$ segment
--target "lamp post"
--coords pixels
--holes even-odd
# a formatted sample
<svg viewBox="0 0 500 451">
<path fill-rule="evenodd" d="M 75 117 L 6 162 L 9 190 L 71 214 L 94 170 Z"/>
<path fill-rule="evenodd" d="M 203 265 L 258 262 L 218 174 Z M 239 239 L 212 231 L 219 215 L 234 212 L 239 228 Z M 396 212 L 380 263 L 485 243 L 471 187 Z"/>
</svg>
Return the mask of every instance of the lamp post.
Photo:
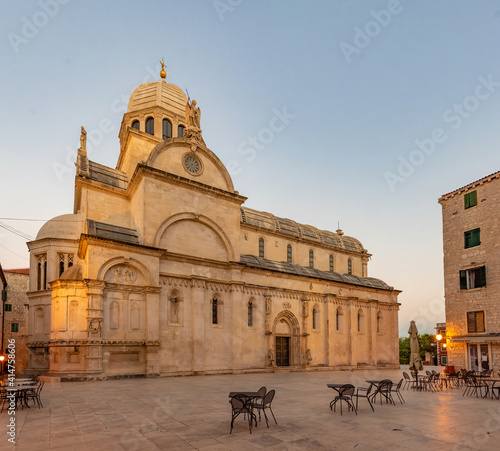
<svg viewBox="0 0 500 451">
<path fill-rule="evenodd" d="M 445 332 L 441 331 L 439 331 L 435 336 L 435 338 L 437 346 L 437 360 L 438 360 L 437 364 L 441 366 L 443 365 L 443 357 L 445 357 L 447 353 L 446 352 L 446 339 Z M 445 364 L 447 365 L 447 358 Z"/>
</svg>

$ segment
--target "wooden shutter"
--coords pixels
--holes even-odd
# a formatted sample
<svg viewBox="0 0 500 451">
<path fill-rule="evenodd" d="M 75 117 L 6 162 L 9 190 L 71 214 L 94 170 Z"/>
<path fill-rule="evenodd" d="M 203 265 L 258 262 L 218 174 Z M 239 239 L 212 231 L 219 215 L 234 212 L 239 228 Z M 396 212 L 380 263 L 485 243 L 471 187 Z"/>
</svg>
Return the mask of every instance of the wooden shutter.
<svg viewBox="0 0 500 451">
<path fill-rule="evenodd" d="M 465 270 L 461 270 L 460 272 L 459 270 L 460 284 L 460 289 L 467 289 L 467 281 L 466 272 Z"/>
<path fill-rule="evenodd" d="M 477 192 L 476 190 L 470 193 L 470 199 L 469 204 L 470 202 L 470 207 L 477 205 Z"/>
<path fill-rule="evenodd" d="M 471 231 L 471 246 L 476 246 L 480 244 L 480 230 L 479 228 Z"/>
<path fill-rule="evenodd" d="M 481 285 L 479 286 L 486 286 L 486 271 L 485 266 L 481 266 L 483 267 L 480 267 L 480 279 Z"/>
<path fill-rule="evenodd" d="M 466 232 L 464 232 L 464 248 L 466 248 L 466 249 L 470 247 L 470 232 L 468 231 Z"/>
<path fill-rule="evenodd" d="M 484 312 L 482 311 L 477 311 L 479 312 L 475 312 L 476 322 L 476 332 L 485 332 L 484 316 Z"/>
<path fill-rule="evenodd" d="M 472 333 L 476 332 L 475 312 L 469 312 L 467 313 L 468 333 Z"/>
</svg>

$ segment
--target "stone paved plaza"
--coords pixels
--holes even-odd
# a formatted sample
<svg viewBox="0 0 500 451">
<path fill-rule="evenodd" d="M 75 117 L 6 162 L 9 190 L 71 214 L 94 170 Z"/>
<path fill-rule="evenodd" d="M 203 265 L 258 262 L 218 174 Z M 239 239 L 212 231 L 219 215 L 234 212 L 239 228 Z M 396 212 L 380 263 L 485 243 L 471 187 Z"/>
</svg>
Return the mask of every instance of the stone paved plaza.
<svg viewBox="0 0 500 451">
<path fill-rule="evenodd" d="M 17 412 L 17 444 L 14 448 L 3 435 L 0 449 L 35 450 L 55 449 L 76 451 L 81 450 L 247 450 L 260 449 L 283 450 L 389 449 L 461 450 L 497 449 L 500 441 L 500 401 L 462 397 L 463 389 L 446 389 L 439 393 L 403 391 L 407 404 L 401 405 L 397 400 L 395 406 L 376 404 L 374 414 L 365 399 L 360 399 L 358 416 L 351 412 L 331 412 L 328 405 L 335 393 L 326 387 L 326 383 L 351 383 L 356 386 L 368 385 L 363 380 L 389 378 L 396 382 L 401 376 L 402 370 L 341 371 L 263 373 L 255 374 L 145 379 L 127 379 L 96 382 L 46 383 L 42 393 L 43 408 L 24 409 Z M 230 407 L 227 394 L 232 390 L 257 390 L 262 384 L 277 391 L 273 407 L 279 425 L 271 421 L 269 430 L 263 421 L 249 434 L 248 423 L 239 417 L 230 436 Z M 6 410 L 0 416 L 7 430 L 8 416 Z"/>
</svg>

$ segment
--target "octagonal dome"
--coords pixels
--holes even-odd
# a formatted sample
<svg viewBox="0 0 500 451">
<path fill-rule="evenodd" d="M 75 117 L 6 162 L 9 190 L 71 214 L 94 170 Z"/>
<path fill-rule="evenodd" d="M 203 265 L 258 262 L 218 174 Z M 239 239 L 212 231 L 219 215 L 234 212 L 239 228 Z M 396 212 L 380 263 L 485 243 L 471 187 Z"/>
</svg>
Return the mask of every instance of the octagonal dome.
<svg viewBox="0 0 500 451">
<path fill-rule="evenodd" d="M 128 113 L 139 111 L 144 109 L 158 106 L 166 109 L 184 118 L 187 102 L 187 98 L 182 90 L 177 86 L 172 84 L 166 83 L 164 79 L 160 78 L 157 82 L 150 82 L 139 85 L 131 94 L 128 105 Z"/>
</svg>

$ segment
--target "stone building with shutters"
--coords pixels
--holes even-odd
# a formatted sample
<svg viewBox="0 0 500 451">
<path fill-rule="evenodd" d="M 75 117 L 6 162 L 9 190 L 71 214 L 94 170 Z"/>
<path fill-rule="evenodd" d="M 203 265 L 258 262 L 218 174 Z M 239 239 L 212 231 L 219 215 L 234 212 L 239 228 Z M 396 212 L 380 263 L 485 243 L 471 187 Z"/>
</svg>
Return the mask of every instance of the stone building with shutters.
<svg viewBox="0 0 500 451">
<path fill-rule="evenodd" d="M 30 371 L 66 378 L 102 378 L 127 375 L 184 375 L 291 369 L 399 367 L 397 290 L 380 280 L 368 276 L 369 253 L 357 239 L 296 222 L 242 206 L 246 198 L 236 191 L 226 167 L 204 142 L 200 123 L 201 109 L 176 86 L 166 82 L 163 70 L 159 81 L 142 84 L 133 91 L 119 131 L 120 148 L 116 169 L 88 160 L 86 149 L 86 133 L 83 127 L 76 165 L 74 212 L 54 218 L 41 227 L 35 241 L 28 243 L 31 255 L 30 306 Z"/>
<path fill-rule="evenodd" d="M 478 371 L 489 369 L 500 370 L 500 181 L 500 172 L 495 173 L 442 196 L 439 201 L 442 207 L 443 227 L 444 271 L 446 314 L 446 328 L 448 363 L 457 369 L 462 368 Z"/>
<path fill-rule="evenodd" d="M 15 269 L 2 269 L 0 264 L 0 290 L 2 293 L 3 306 L 0 312 L 3 315 L 1 319 L 3 326 L 3 341 L 1 345 L 1 351 L 6 355 L 5 351 L 10 343 L 14 340 L 15 348 L 15 374 L 21 374 L 28 366 L 28 350 L 27 346 L 28 338 L 28 299 L 26 293 L 28 289 L 29 281 L 29 268 Z"/>
</svg>

